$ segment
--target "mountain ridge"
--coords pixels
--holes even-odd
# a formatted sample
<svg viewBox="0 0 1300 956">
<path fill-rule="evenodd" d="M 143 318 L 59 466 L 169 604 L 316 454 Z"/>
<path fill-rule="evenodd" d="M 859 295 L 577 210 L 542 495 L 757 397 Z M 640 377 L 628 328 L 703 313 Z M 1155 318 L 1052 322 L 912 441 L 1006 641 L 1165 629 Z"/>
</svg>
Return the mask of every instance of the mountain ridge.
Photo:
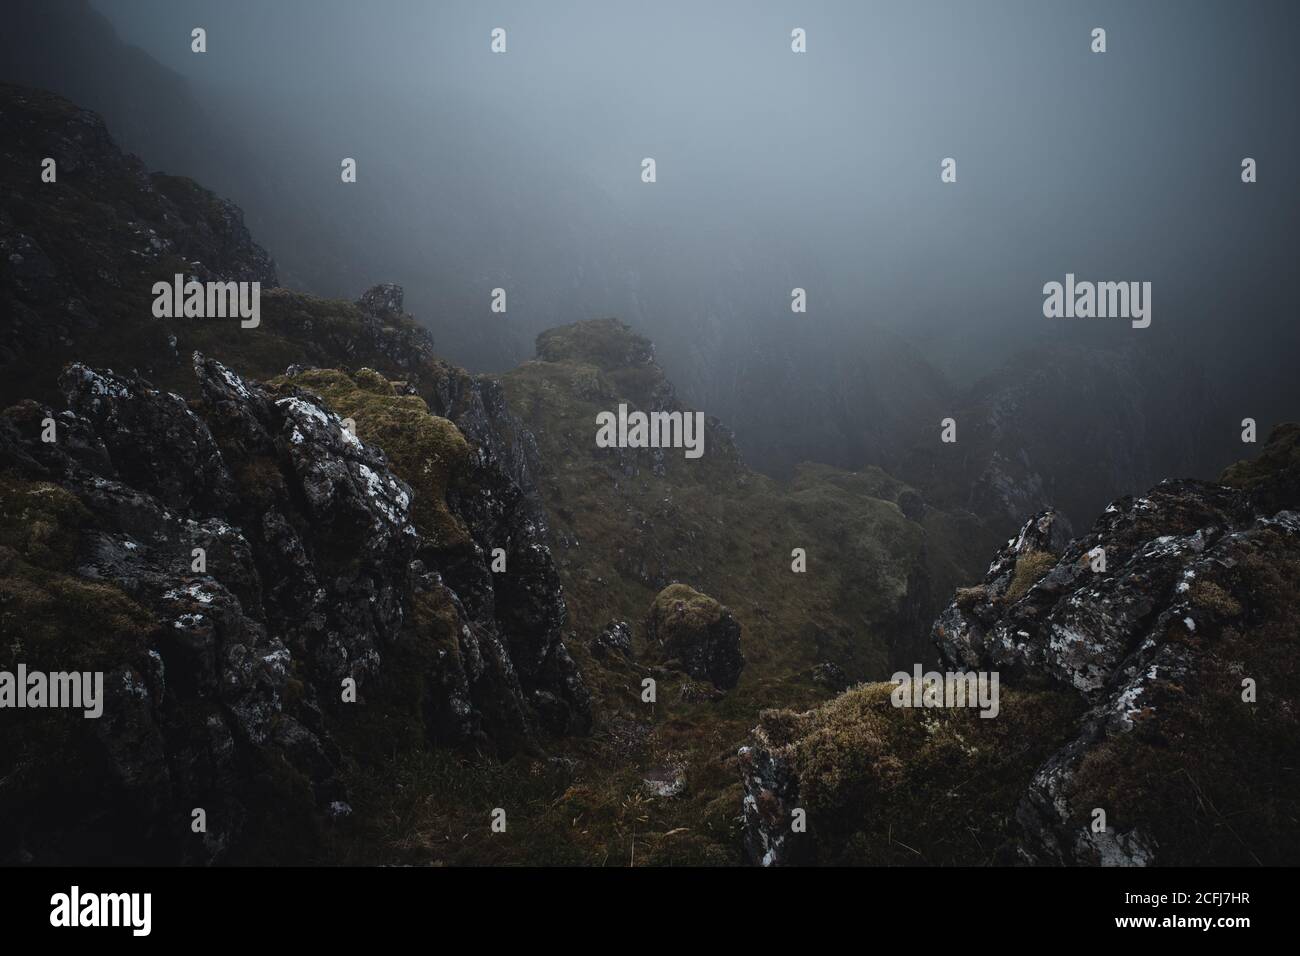
<svg viewBox="0 0 1300 956">
<path fill-rule="evenodd" d="M 540 333 L 534 358 L 499 376 L 474 376 L 440 359 L 395 284 L 374 285 L 353 302 L 275 288 L 275 266 L 231 206 L 190 181 L 152 173 L 117 149 L 100 119 L 50 94 L 1 85 L 0 305 L 15 322 L 0 359 L 0 664 L 107 671 L 111 691 L 105 724 L 28 711 L 0 760 L 0 859 L 33 863 L 108 861 L 126 843 L 138 862 L 584 863 L 709 864 L 828 862 L 1197 862 L 1196 839 L 1222 853 L 1293 855 L 1290 770 L 1247 732 L 1256 720 L 1286 749 L 1294 738 L 1294 681 L 1283 665 L 1250 718 L 1235 710 L 1225 677 L 1287 648 L 1295 564 L 1296 426 L 1277 428 L 1258 458 L 1230 468 L 1223 486 L 1179 480 L 1117 503 L 1073 543 L 1059 514 L 1037 513 L 1007 545 L 968 508 L 968 472 L 946 471 L 930 491 L 872 467 L 852 471 L 806 462 L 785 482 L 749 470 L 724 424 L 705 416 L 706 455 L 693 461 L 673 449 L 598 448 L 596 415 L 624 403 L 643 411 L 691 411 L 657 362 L 653 344 L 616 319 L 584 320 Z M 1002 713 L 997 720 L 894 708 L 888 677 L 915 664 L 1006 669 Z M 175 276 L 267 282 L 257 330 L 228 319 L 153 318 L 151 288 Z M 1211 743 L 1188 791 L 1152 784 L 1135 770 L 1201 738 Z M 1057 649 L 1086 596 L 1105 648 L 1095 655 Z M 1109 808 L 1116 829 L 1096 839 L 1082 817 L 1097 804 Z M 1080 557 L 1097 545 L 1112 550 L 1112 571 L 1096 575 Z M 1041 503 L 1012 493 L 995 499 L 1004 519 Z M 1105 789 L 1107 767 L 1127 771 L 1128 801 Z M 1217 736 L 1202 728 L 1201 703 L 1230 718 Z M 40 157 L 59 155 L 58 183 L 39 182 Z M 1155 717 L 1127 713 L 1134 694 L 1159 701 Z M 807 810 L 810 830 L 796 838 L 787 828 L 792 810 Z M 1143 677 L 1153 653 L 1180 679 Z M 1264 852 L 1256 835 L 1271 825 L 1285 836 Z M 506 811 L 507 833 L 490 831 L 487 809 Z M 997 454 L 996 415 L 978 449 Z M 1230 784 L 1243 771 L 1258 782 L 1233 797 Z M 190 829 L 195 807 L 207 811 L 207 832 Z M 988 785 L 976 799 L 963 796 L 970 779 Z M 1177 576 L 1197 573 L 1185 599 Z"/>
</svg>

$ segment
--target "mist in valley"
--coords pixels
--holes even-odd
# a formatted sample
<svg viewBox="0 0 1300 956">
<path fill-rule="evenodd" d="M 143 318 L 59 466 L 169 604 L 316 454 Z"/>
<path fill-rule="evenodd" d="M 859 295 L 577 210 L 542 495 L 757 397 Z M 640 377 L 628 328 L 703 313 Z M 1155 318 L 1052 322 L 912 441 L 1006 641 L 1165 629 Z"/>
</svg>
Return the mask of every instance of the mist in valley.
<svg viewBox="0 0 1300 956">
<path fill-rule="evenodd" d="M 985 3 L 864 4 L 277 2 L 63 0 L 9 5 L 2 79 L 47 86 L 104 115 L 114 136 L 152 167 L 189 176 L 238 204 L 288 286 L 349 300 L 381 280 L 404 286 L 407 309 L 432 330 L 439 353 L 473 371 L 503 371 L 531 357 L 538 332 L 579 319 L 616 315 L 651 340 L 682 398 L 731 426 L 750 465 L 782 478 L 804 459 L 857 468 L 877 463 L 954 507 L 978 507 L 991 489 L 1016 484 L 1005 515 L 1055 503 L 1085 521 L 1110 498 L 1176 473 L 1208 477 L 1243 454 L 1240 421 L 1254 417 L 1261 431 L 1296 415 L 1294 271 L 1297 186 L 1287 167 L 1298 143 L 1290 102 L 1300 64 L 1286 51 L 1300 19 L 1292 5 Z M 1070 274 L 1082 280 L 1151 282 L 1151 326 L 1136 329 L 1123 319 L 1044 318 L 1042 286 Z M 951 416 L 973 441 L 957 481 L 933 481 L 941 419 Z M 1241 182 L 1242 157 L 1258 160 L 1259 182 Z M 342 158 L 357 159 L 357 183 L 340 183 Z M 208 52 L 191 53 L 190 30 L 206 29 Z M 806 289 L 807 313 L 791 312 L 792 289 Z M 492 53 L 490 32 L 506 29 L 507 53 Z M 1090 32 L 1107 30 L 1107 52 L 1090 51 Z M 791 52 L 792 29 L 806 30 L 807 53 Z M 940 162 L 956 159 L 957 182 L 942 183 Z M 657 182 L 641 182 L 643 158 L 656 160 Z M 489 310 L 496 287 L 507 292 L 506 314 Z"/>
</svg>

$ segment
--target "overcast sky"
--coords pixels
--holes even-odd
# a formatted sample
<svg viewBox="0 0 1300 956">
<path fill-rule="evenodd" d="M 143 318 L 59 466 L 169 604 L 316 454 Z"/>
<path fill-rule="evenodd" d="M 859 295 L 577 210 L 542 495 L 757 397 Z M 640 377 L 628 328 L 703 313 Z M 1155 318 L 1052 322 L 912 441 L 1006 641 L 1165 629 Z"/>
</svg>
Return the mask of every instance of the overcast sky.
<svg viewBox="0 0 1300 956">
<path fill-rule="evenodd" d="M 1288 2 L 824 2 L 419 2 L 415 0 L 93 0 L 123 37 L 186 77 L 261 171 L 214 183 L 242 203 L 288 279 L 325 294 L 354 296 L 373 281 L 398 281 L 449 357 L 477 368 L 503 368 L 529 355 L 536 331 L 578 318 L 618 314 L 651 336 L 688 393 L 726 405 L 709 380 L 741 344 L 818 341 L 844 351 L 873 348 L 873 327 L 894 329 L 959 382 L 1037 342 L 1067 340 L 1137 348 L 1204 366 L 1228 394 L 1281 404 L 1294 397 L 1297 182 L 1288 165 L 1298 153 L 1295 111 L 1300 5 Z M 1070 272 L 1083 279 L 1152 281 L 1153 325 L 1043 318 L 1041 286 Z M 511 312 L 494 326 L 486 310 L 490 288 L 507 287 Z M 340 189 L 337 164 L 346 155 L 360 162 L 356 189 Z M 791 316 L 791 287 L 808 288 L 809 315 Z M 1247 155 L 1259 161 L 1259 183 L 1243 185 L 1239 165 Z M 190 53 L 191 27 L 207 28 L 208 53 Z M 508 53 L 489 52 L 492 28 L 507 29 Z M 658 183 L 640 182 L 641 159 L 656 158 Z M 940 183 L 942 158 L 957 159 L 958 182 Z M 790 30 L 807 30 L 807 54 L 791 53 Z M 1092 28 L 1106 28 L 1107 52 L 1090 52 Z"/>
</svg>

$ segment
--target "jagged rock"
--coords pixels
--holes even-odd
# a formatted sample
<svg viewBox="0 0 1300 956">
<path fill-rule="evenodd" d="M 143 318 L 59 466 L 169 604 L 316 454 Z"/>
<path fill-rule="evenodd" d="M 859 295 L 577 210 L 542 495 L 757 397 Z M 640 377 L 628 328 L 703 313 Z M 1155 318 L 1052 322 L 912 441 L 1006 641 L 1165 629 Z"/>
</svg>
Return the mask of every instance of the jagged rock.
<svg viewBox="0 0 1300 956">
<path fill-rule="evenodd" d="M 798 804 L 798 780 L 789 763 L 780 753 L 780 747 L 768 737 L 761 726 L 754 731 L 754 742 L 740 748 L 738 755 L 744 793 L 742 808 L 744 846 L 751 860 L 763 866 L 794 865 L 807 862 L 811 853 L 810 841 L 801 838 L 792 831 L 793 813 Z"/>
<path fill-rule="evenodd" d="M 1257 476 L 1248 493 L 1196 481 L 1165 480 L 1144 496 L 1123 498 L 1108 506 L 1087 535 L 1063 547 L 1054 539 L 1052 514 L 1037 515 L 995 559 L 981 588 L 954 601 L 935 624 L 935 640 L 951 665 L 1002 669 L 1067 685 L 1091 705 L 1075 738 L 1040 768 L 1016 814 L 1026 836 L 1021 855 L 1033 862 L 1147 865 L 1164 857 L 1149 812 L 1133 814 L 1102 833 L 1090 829 L 1081 773 L 1115 748 L 1142 746 L 1132 741 L 1164 738 L 1206 702 L 1196 700 L 1190 691 L 1238 640 L 1235 626 L 1224 631 L 1225 619 L 1237 618 L 1250 603 L 1252 584 L 1246 570 L 1261 560 L 1286 567 L 1300 551 L 1300 516 L 1290 510 L 1259 514 L 1258 505 L 1300 504 L 1294 495 L 1295 463 L 1286 449 L 1295 438 L 1283 428 L 1259 460 Z M 1018 596 L 1013 587 L 1018 567 L 1027 554 L 1052 555 Z M 1232 698 L 1232 684 L 1213 692 Z M 1245 466 L 1235 467 L 1238 479 L 1251 471 Z"/>
<path fill-rule="evenodd" d="M 593 656 L 599 657 L 614 656 L 631 657 L 633 652 L 632 647 L 632 636 L 630 624 L 620 621 L 611 621 L 592 641 L 590 646 Z"/>
<path fill-rule="evenodd" d="M 1096 780 L 1086 780 L 1089 766 L 1103 765 L 1107 754 L 1126 748 L 1165 747 L 1166 741 L 1180 737 L 1187 720 L 1200 722 L 1211 708 L 1238 697 L 1242 686 L 1231 672 L 1245 669 L 1230 663 L 1240 639 L 1236 629 L 1255 584 L 1248 569 L 1262 562 L 1295 568 L 1300 551 L 1300 512 L 1282 511 L 1271 517 L 1245 517 L 1224 527 L 1207 526 L 1181 535 L 1159 535 L 1134 553 L 1114 577 L 1092 588 L 1086 621 L 1092 623 L 1100 640 L 1083 655 L 1070 645 L 1070 636 L 1080 633 L 1079 613 L 1067 598 L 1060 620 L 1049 620 L 1053 643 L 1064 644 L 1063 654 L 1047 663 L 1054 675 L 1063 660 L 1077 669 L 1066 677 L 1094 705 L 1081 723 L 1079 735 L 1039 770 L 1016 814 L 1027 836 L 1022 854 L 1032 862 L 1150 865 L 1168 857 L 1155 835 L 1161 821 L 1146 807 L 1100 832 L 1093 832 L 1087 815 L 1100 801 L 1082 796 L 1097 789 Z M 1197 743 L 1202 761 L 1213 768 L 1223 748 L 1240 746 L 1210 737 Z M 1178 504 L 1198 508 L 1210 503 L 1187 500 L 1198 493 L 1217 499 L 1216 489 L 1183 486 Z M 1104 516 L 1098 524 L 1121 533 L 1130 530 L 1124 517 Z M 1294 716 L 1275 730 L 1281 744 L 1295 737 Z M 1161 488 L 1142 500 L 1160 509 Z M 1205 679 L 1219 669 L 1227 670 L 1209 682 Z M 1190 787 L 1200 786 L 1189 772 Z M 1291 706 L 1281 701 L 1283 717 Z M 1236 708 L 1250 707 L 1238 698 Z"/>
<path fill-rule="evenodd" d="M 727 607 L 683 584 L 673 584 L 661 591 L 652 604 L 646 622 L 648 638 L 667 659 L 680 661 L 685 671 L 693 677 L 710 680 L 719 689 L 731 689 L 738 682 L 744 662 L 741 646 L 742 628 Z"/>
<path fill-rule="evenodd" d="M 448 490 L 448 503 L 463 518 L 478 549 L 489 554 L 495 547 L 505 550 L 507 572 L 490 581 L 464 565 L 448 567 L 448 576 L 474 615 L 493 617 L 509 646 L 520 680 L 547 728 L 558 733 L 586 733 L 591 727 L 591 697 L 562 640 L 569 613 L 549 544 L 549 530 L 533 478 L 537 460 L 536 440 L 508 408 L 500 384 L 489 379 L 475 378 L 446 367 L 432 389 L 431 403 L 435 410 L 455 423 L 473 447 L 462 483 Z"/>
<path fill-rule="evenodd" d="M 997 553 L 982 584 L 959 590 L 932 630 L 946 669 L 999 672 L 1001 711 L 985 720 L 968 707 L 898 707 L 892 684 L 863 684 L 809 712 L 766 711 L 740 755 L 746 846 L 754 862 L 790 862 L 789 813 L 797 806 L 809 810 L 809 838 L 793 845 L 817 859 L 838 862 L 982 862 L 1084 865 L 1270 864 L 1293 860 L 1300 846 L 1295 820 L 1294 753 L 1300 752 L 1300 705 L 1295 696 L 1299 660 L 1300 501 L 1296 497 L 1296 428 L 1278 428 L 1257 460 L 1224 473 L 1233 486 L 1167 479 L 1145 495 L 1111 503 L 1082 538 L 1067 542 L 1054 512 L 1038 513 Z"/>
<path fill-rule="evenodd" d="M 178 395 L 159 392 L 137 378 L 127 379 L 112 374 L 95 372 L 78 363 L 68 367 L 59 380 L 69 408 L 85 419 L 102 439 L 115 471 L 122 480 L 151 494 L 167 505 L 204 514 L 220 512 L 229 506 L 234 490 L 210 431 Z"/>
<path fill-rule="evenodd" d="M 187 816 L 189 806 L 205 806 L 213 816 L 213 828 L 203 844 L 181 841 L 179 829 L 162 844 L 187 857 L 199 845 L 217 857 L 238 841 L 253 789 L 245 763 L 279 752 L 314 790 L 319 807 L 338 793 L 337 763 L 316 709 L 315 681 L 323 682 L 322 698 L 337 699 L 338 678 L 349 675 L 362 685 L 402 626 L 405 570 L 416 536 L 408 514 L 409 493 L 386 469 L 381 453 L 342 441 L 337 419 L 305 398 L 278 404 L 218 363 L 195 356 L 195 371 L 217 408 L 242 412 L 230 418 L 212 415 L 219 437 L 231 440 L 224 455 L 206 423 L 178 399 L 135 381 L 73 365 L 63 379 L 71 409 L 60 415 L 70 433 L 93 433 L 105 456 L 68 456 L 59 443 L 40 443 L 21 414 L 11 416 L 2 458 L 21 469 L 29 458 L 42 463 L 32 478 L 52 478 L 83 502 L 94 520 L 81 531 L 70 572 L 127 594 L 152 614 L 156 629 L 147 654 L 121 663 L 109 683 L 129 690 L 109 700 L 134 709 L 113 708 L 101 734 L 118 781 L 155 781 L 137 808 L 145 816 Z M 246 451 L 272 456 L 282 494 L 260 517 L 238 505 L 241 488 L 228 467 L 247 474 Z M 171 767 L 170 785 L 147 770 L 150 752 Z M 201 733 L 230 743 L 196 750 L 189 742 Z M 285 481 L 297 479 L 297 502 Z M 224 780 L 220 795 L 209 789 Z M 290 688 L 308 677 L 302 691 Z"/>
<path fill-rule="evenodd" d="M 440 685 L 467 694 L 463 706 L 438 707 L 440 739 L 458 742 L 487 733 L 499 750 L 532 744 L 529 712 L 554 733 L 584 733 L 590 728 L 590 697 L 560 637 L 567 613 L 536 504 L 526 493 L 527 461 L 508 450 L 530 439 L 525 430 L 511 419 L 490 382 L 476 382 L 461 373 L 443 370 L 458 385 L 457 400 L 451 401 L 449 380 L 434 395 L 458 416 L 458 422 L 432 414 L 424 399 L 368 368 L 353 373 L 295 369 L 279 381 L 320 395 L 331 408 L 353 420 L 359 437 L 391 449 L 390 466 L 410 481 L 414 496 L 413 511 L 423 538 L 418 553 L 423 564 L 440 569 L 437 588 L 445 588 L 449 596 L 432 599 L 434 604 L 453 606 L 460 654 L 442 653 Z M 504 554 L 504 572 L 493 572 L 498 547 Z"/>
<path fill-rule="evenodd" d="M 5 568 L 0 603 L 7 634 L 21 609 L 37 599 L 41 626 L 76 646 L 81 627 L 51 595 L 72 589 L 99 602 L 108 618 L 92 664 L 107 674 L 105 719 L 73 727 L 75 746 L 92 748 L 107 777 L 86 776 L 85 784 L 104 791 L 86 807 L 121 806 L 123 814 L 106 823 L 93 813 L 60 824 L 72 838 L 94 827 L 150 836 L 136 848 L 141 860 L 214 862 L 247 850 L 249 837 L 287 813 L 307 829 L 341 816 L 348 797 L 339 775 L 345 757 L 334 737 L 366 711 L 412 722 L 428 741 L 508 750 L 533 744 L 533 719 L 560 733 L 590 722 L 590 697 L 559 636 L 565 609 L 548 555 L 518 491 L 497 465 L 480 469 L 478 489 L 462 488 L 458 504 L 493 499 L 467 515 L 446 512 L 445 482 L 404 482 L 379 446 L 355 436 L 320 395 L 294 382 L 321 384 L 306 373 L 267 387 L 241 377 L 219 362 L 195 353 L 192 364 L 201 398 L 191 405 L 140 380 L 73 364 L 62 378 L 69 409 L 59 412 L 29 401 L 0 414 L 0 468 L 17 476 L 1 492 L 61 509 L 47 520 L 20 522 Z M 45 841 L 38 802 L 21 803 L 21 779 L 0 800 L 8 820 L 0 851 L 38 862 L 63 860 L 64 845 Z M 416 490 L 438 506 L 418 512 L 425 526 L 460 520 L 490 541 L 514 542 L 510 585 L 497 588 L 481 547 L 467 536 L 426 544 L 416 521 Z M 376 375 L 368 393 L 430 418 L 418 398 L 400 395 Z M 202 840 L 189 840 L 188 811 L 205 807 L 210 829 Z M 454 427 L 438 418 L 428 432 L 461 440 Z M 268 789 L 259 767 L 280 766 L 281 781 Z M 73 649 L 49 667 L 70 667 L 87 653 Z M 343 679 L 355 681 L 357 704 L 342 703 Z M 57 441 L 40 441 L 45 418 L 57 421 Z M 472 607 L 447 583 L 453 580 L 470 589 Z M 74 759 L 55 747 L 47 761 Z M 450 579 L 425 565 L 445 562 Z M 20 604 L 5 604 L 14 587 Z M 124 601 L 129 612 L 106 610 Z M 111 637 L 125 627 L 131 640 Z"/>
<path fill-rule="evenodd" d="M 1053 512 L 1036 515 L 996 557 L 975 600 L 957 600 L 939 616 L 933 631 L 936 642 L 948 661 L 970 668 L 1002 668 L 1022 673 L 1045 673 L 1095 699 L 1118 664 L 1140 642 L 1151 619 L 1190 561 L 1230 528 L 1253 520 L 1242 495 L 1191 481 L 1165 481 L 1144 497 L 1121 499 L 1107 508 L 1087 536 L 1062 547 Z M 1095 572 L 1090 556 L 1099 548 L 1105 551 L 1106 572 Z"/>
</svg>

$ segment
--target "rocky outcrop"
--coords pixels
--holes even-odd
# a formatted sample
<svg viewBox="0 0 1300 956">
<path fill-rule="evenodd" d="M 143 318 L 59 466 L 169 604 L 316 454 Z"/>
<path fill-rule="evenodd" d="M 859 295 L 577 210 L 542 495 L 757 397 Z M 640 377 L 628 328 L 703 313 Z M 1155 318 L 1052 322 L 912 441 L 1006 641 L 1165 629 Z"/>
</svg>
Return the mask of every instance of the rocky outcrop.
<svg viewBox="0 0 1300 956">
<path fill-rule="evenodd" d="M 536 723 L 557 731 L 582 730 L 590 719 L 587 692 L 559 637 L 565 609 L 546 550 L 515 509 L 489 502 L 482 513 L 437 499 L 434 509 L 416 507 L 462 478 L 454 471 L 429 479 L 433 455 L 471 457 L 459 430 L 377 375 L 362 377 L 374 402 L 357 408 L 356 436 L 321 393 L 338 403 L 358 389 L 349 377 L 321 381 L 301 372 L 264 387 L 197 353 L 192 364 L 201 398 L 190 404 L 137 378 L 72 364 L 61 379 L 66 411 L 25 402 L 0 417 L 0 460 L 8 525 L 0 568 L 0 615 L 8 638 L 0 668 L 102 669 L 109 689 L 102 720 L 35 722 L 19 732 L 15 762 L 5 761 L 0 857 L 39 862 L 84 860 L 74 841 L 93 832 L 113 835 L 143 860 L 204 862 L 248 858 L 250 842 L 285 815 L 302 822 L 286 857 L 310 851 L 320 828 L 347 811 L 344 764 L 369 757 L 353 745 L 380 725 L 389 737 L 507 751 L 533 745 Z M 60 822 L 48 821 L 34 781 L 81 759 L 79 786 L 103 792 L 78 813 L 59 805 Z M 423 444 L 399 460 L 413 481 L 404 481 L 372 436 L 400 423 L 380 415 L 400 400 Z M 474 534 L 496 543 L 522 540 L 500 590 Z M 459 505 L 518 489 L 494 469 L 495 487 L 460 487 Z M 208 830 L 198 837 L 189 828 L 192 809 L 204 808 Z M 469 530 L 462 540 L 447 540 L 443 520 Z M 68 592 L 92 603 L 88 609 L 59 601 Z M 82 620 L 99 615 L 102 633 L 88 633 Z"/>
<path fill-rule="evenodd" d="M 647 638 L 665 660 L 678 662 L 685 671 L 693 677 L 710 681 L 718 689 L 731 689 L 738 681 L 745 662 L 741 648 L 742 628 L 729 609 L 684 584 L 673 584 L 661 591 L 652 604 L 646 620 Z"/>
<path fill-rule="evenodd" d="M 769 737 L 765 728 L 761 726 L 754 731 L 754 740 L 739 749 L 738 755 L 743 787 L 742 818 L 744 826 L 742 840 L 750 861 L 762 866 L 795 865 L 808 862 L 812 857 L 810 842 L 794 834 L 793 823 L 799 800 L 798 777 L 787 756 L 781 752 L 780 745 Z"/>
<path fill-rule="evenodd" d="M 509 409 L 500 385 L 490 378 L 469 376 L 459 370 L 443 365 L 429 392 L 432 407 L 456 424 L 473 446 L 461 482 L 448 490 L 448 501 L 464 518 L 477 548 L 490 555 L 495 548 L 504 552 L 506 572 L 494 576 L 490 597 L 482 588 L 463 587 L 471 603 L 491 608 L 508 643 L 521 680 L 548 729 L 558 732 L 584 733 L 591 728 L 591 698 L 561 637 L 569 612 L 549 544 L 550 532 L 533 477 L 539 459 L 534 436 Z"/>
<path fill-rule="evenodd" d="M 612 621 L 591 641 L 590 648 L 593 655 L 598 658 L 608 658 L 621 657 L 627 659 L 631 659 L 633 655 L 632 636 L 631 628 L 626 622 Z"/>
<path fill-rule="evenodd" d="M 956 667 L 999 670 L 1064 685 L 1081 695 L 1090 707 L 1076 737 L 1039 769 L 1016 814 L 1026 834 L 1022 854 L 1033 862 L 1145 865 L 1163 859 L 1153 806 L 1120 816 L 1102 831 L 1091 827 L 1090 813 L 1106 804 L 1086 775 L 1111 750 L 1141 748 L 1180 737 L 1179 726 L 1202 718 L 1208 705 L 1228 702 L 1243 714 L 1256 710 L 1260 721 L 1285 718 L 1289 704 L 1262 706 L 1239 699 L 1247 669 L 1239 664 L 1241 679 L 1222 673 L 1199 700 L 1190 689 L 1243 653 L 1241 632 L 1262 581 L 1260 561 L 1286 568 L 1300 555 L 1300 513 L 1290 510 L 1259 513 L 1243 491 L 1199 482 L 1169 480 L 1140 497 L 1121 499 L 1109 506 L 1087 535 L 1061 548 L 1051 541 L 1052 513 L 1034 518 L 995 560 L 982 587 L 952 603 L 935 625 L 934 636 L 946 659 Z M 1034 553 L 1052 555 L 1019 593 L 1014 586 L 1019 567 Z M 1212 754 L 1232 738 L 1218 740 L 1213 733 L 1198 744 Z"/>
<path fill-rule="evenodd" d="M 934 624 L 933 637 L 947 670 L 997 672 L 1003 684 L 1002 714 L 986 722 L 952 707 L 924 712 L 926 749 L 947 738 L 961 778 L 989 779 L 981 765 L 997 745 L 1020 757 L 1000 778 L 1016 784 L 1002 796 L 984 793 L 963 798 L 980 806 L 978 819 L 1005 819 L 991 834 L 1001 843 L 992 860 L 1056 864 L 1119 865 L 1280 862 L 1294 859 L 1300 844 L 1295 818 L 1293 756 L 1300 744 L 1295 693 L 1300 632 L 1295 613 L 1300 600 L 1300 499 L 1295 498 L 1298 428 L 1282 425 L 1256 460 L 1227 470 L 1223 484 L 1166 479 L 1145 495 L 1115 500 L 1082 538 L 1067 540 L 1053 511 L 1036 515 L 997 553 L 982 583 L 959 591 Z M 747 847 L 756 863 L 791 863 L 788 812 L 794 805 L 812 806 L 809 843 L 828 855 L 857 840 L 856 860 L 888 858 L 866 833 L 897 809 L 900 780 L 915 778 L 935 810 L 946 798 L 934 775 L 917 773 L 925 753 L 906 741 L 917 711 L 889 706 L 890 685 L 870 685 L 849 692 L 821 711 L 767 714 L 741 755 Z M 974 843 L 955 856 L 942 835 L 889 830 L 889 837 L 952 862 L 980 862 Z M 1003 744 L 994 744 L 1008 717 L 1026 724 Z M 905 826 L 924 832 L 914 816 Z"/>
<path fill-rule="evenodd" d="M 16 517 L 3 559 L 5 633 L 49 633 L 53 669 L 79 658 L 62 644 L 97 607 L 113 622 L 85 655 L 113 673 L 130 667 L 138 735 L 100 734 L 122 761 L 113 772 L 136 796 L 118 799 L 103 829 L 133 846 L 141 860 L 248 860 L 251 847 L 278 861 L 298 859 L 319 843 L 319 826 L 345 815 L 344 768 L 410 749 L 445 745 L 502 757 L 540 747 L 547 733 L 585 733 L 591 725 L 591 697 L 562 639 L 568 612 L 533 483 L 536 441 L 508 410 L 499 385 L 439 361 L 429 335 L 405 310 L 401 286 L 382 283 L 348 303 L 280 289 L 270 257 L 250 238 L 237 208 L 186 180 L 150 172 L 116 147 L 98 117 L 42 91 L 0 85 L 1 171 L 7 192 L 0 230 L 0 307 L 14 322 L 0 356 L 0 405 L 19 401 L 5 416 L 3 505 Z M 241 329 L 237 321 L 152 314 L 152 285 L 180 273 L 188 279 L 261 282 L 261 324 Z M 105 759 L 80 723 L 68 729 L 78 755 L 47 744 L 54 730 L 41 723 L 13 751 L 2 800 L 7 811 L 40 790 L 40 767 L 59 775 L 89 746 L 95 768 Z M 55 846 L 35 815 L 14 811 L 0 840 L 0 857 L 84 861 L 94 843 L 79 823 L 66 829 L 81 840 Z M 202 799 L 212 821 L 204 844 L 181 843 L 183 803 Z M 57 183 L 39 182 L 43 156 L 57 159 Z M 38 441 L 46 417 L 58 420 L 57 442 Z M 118 793 L 98 772 L 86 774 L 86 787 Z M 357 704 L 341 702 L 344 678 L 356 680 Z M 57 511 L 31 525 L 32 501 Z M 196 548 L 206 555 L 206 570 L 190 570 Z M 55 599 L 66 591 L 86 606 Z M 279 815 L 303 826 L 272 825 Z"/>
</svg>

